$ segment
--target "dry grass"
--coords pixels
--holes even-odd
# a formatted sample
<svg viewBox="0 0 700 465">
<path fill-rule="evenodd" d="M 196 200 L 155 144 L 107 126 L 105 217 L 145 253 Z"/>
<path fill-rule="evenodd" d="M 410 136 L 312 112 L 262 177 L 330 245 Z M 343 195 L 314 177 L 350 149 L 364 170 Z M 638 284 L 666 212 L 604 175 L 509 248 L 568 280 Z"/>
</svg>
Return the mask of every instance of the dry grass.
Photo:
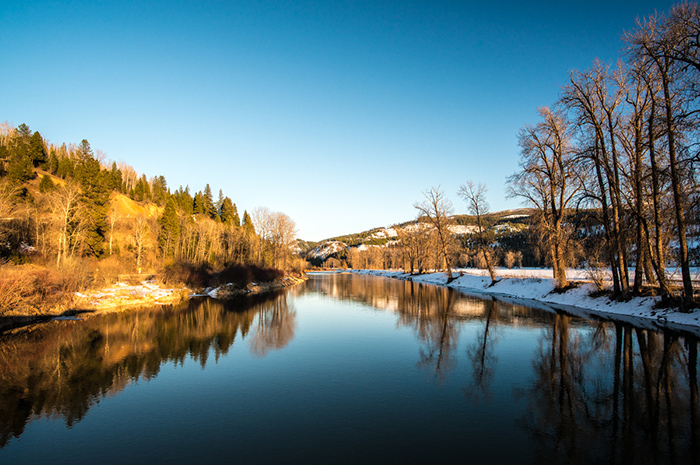
<svg viewBox="0 0 700 465">
<path fill-rule="evenodd" d="M 29 265 L 13 265 L 5 264 L 0 269 L 0 316 L 48 314 L 61 313 L 71 303 L 74 293 L 83 285 L 87 278 L 82 270 L 78 267 L 59 272 L 45 268 Z"/>
</svg>

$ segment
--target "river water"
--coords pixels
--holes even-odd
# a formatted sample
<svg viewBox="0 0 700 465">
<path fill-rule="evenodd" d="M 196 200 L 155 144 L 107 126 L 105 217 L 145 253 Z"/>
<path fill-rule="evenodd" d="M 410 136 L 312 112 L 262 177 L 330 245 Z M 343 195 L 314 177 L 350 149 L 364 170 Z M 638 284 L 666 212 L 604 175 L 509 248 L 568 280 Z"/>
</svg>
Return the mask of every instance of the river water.
<svg viewBox="0 0 700 465">
<path fill-rule="evenodd" d="M 321 274 L 298 286 L 279 293 L 246 298 L 225 304 L 211 299 L 193 300 L 184 308 L 157 308 L 95 316 L 81 321 L 57 321 L 0 334 L 0 463 L 246 463 L 700 463 L 700 424 L 698 408 L 698 341 L 692 335 L 648 330 L 621 323 L 596 321 L 463 294 L 446 288 L 370 276 Z"/>
</svg>

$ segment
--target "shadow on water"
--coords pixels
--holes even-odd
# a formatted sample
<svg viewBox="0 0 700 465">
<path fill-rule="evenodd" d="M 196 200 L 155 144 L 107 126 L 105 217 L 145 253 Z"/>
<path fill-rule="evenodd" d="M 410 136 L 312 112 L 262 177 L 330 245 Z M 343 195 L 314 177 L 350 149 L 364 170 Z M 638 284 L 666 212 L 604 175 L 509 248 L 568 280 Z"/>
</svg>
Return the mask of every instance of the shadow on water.
<svg viewBox="0 0 700 465">
<path fill-rule="evenodd" d="M 45 417 L 62 417 L 68 427 L 81 420 L 100 398 L 117 393 L 129 384 L 142 379 L 148 380 L 157 376 L 162 365 L 167 362 L 182 363 L 191 357 L 205 367 L 211 354 L 217 359 L 227 354 L 237 337 L 248 340 L 250 353 L 263 358 L 269 351 L 284 348 L 294 337 L 296 312 L 288 301 L 288 292 L 277 292 L 242 297 L 226 303 L 208 298 L 191 300 L 185 307 L 163 307 L 108 314 L 81 321 L 53 321 L 0 334 L 0 448 L 6 445 L 12 437 L 20 437 L 29 419 Z"/>
</svg>

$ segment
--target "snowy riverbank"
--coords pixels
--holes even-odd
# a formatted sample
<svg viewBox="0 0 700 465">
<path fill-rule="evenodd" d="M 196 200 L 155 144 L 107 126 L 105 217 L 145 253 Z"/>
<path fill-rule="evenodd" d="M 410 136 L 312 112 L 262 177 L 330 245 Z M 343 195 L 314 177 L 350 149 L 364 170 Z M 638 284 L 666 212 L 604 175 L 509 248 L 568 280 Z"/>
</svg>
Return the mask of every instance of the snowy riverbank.
<svg viewBox="0 0 700 465">
<path fill-rule="evenodd" d="M 498 282 L 492 286 L 489 277 L 481 270 L 464 269 L 454 273 L 455 279 L 447 285 L 447 273 L 430 273 L 419 275 L 412 275 L 399 271 L 369 270 L 346 270 L 351 273 L 381 276 L 451 287 L 467 293 L 487 294 L 537 307 L 562 310 L 584 317 L 595 316 L 601 318 L 611 318 L 649 327 L 659 327 L 691 332 L 700 336 L 700 309 L 695 309 L 688 313 L 681 312 L 676 309 L 656 309 L 659 297 L 635 297 L 627 301 L 614 301 L 605 296 L 594 297 L 590 295 L 596 290 L 595 285 L 574 273 L 573 278 L 582 282 L 579 286 L 562 293 L 554 292 L 556 282 L 551 277 L 551 270 L 542 269 L 506 270 L 499 270 Z"/>
</svg>

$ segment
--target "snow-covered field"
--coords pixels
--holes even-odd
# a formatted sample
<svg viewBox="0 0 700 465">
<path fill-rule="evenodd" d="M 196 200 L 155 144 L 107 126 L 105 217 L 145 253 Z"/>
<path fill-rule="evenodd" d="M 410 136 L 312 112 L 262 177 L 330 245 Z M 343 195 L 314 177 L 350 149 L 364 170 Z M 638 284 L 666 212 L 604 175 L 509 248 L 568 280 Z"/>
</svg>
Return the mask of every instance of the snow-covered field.
<svg viewBox="0 0 700 465">
<path fill-rule="evenodd" d="M 636 297 L 626 301 L 612 301 L 606 297 L 590 297 L 596 289 L 594 284 L 588 281 L 587 271 L 581 270 L 569 270 L 566 275 L 572 280 L 582 281 L 580 285 L 563 293 L 553 292 L 555 285 L 551 269 L 499 269 L 497 273 L 500 280 L 493 286 L 486 270 L 464 269 L 452 274 L 457 278 L 447 285 L 447 273 L 431 273 L 413 276 L 402 271 L 366 270 L 346 270 L 358 274 L 367 274 L 402 279 L 409 279 L 416 282 L 447 286 L 469 293 L 476 293 L 493 295 L 512 301 L 551 310 L 558 309 L 584 317 L 594 316 L 626 321 L 641 326 L 652 328 L 662 327 L 691 332 L 700 336 L 700 308 L 687 313 L 681 312 L 676 309 L 655 309 L 659 297 Z"/>
</svg>

